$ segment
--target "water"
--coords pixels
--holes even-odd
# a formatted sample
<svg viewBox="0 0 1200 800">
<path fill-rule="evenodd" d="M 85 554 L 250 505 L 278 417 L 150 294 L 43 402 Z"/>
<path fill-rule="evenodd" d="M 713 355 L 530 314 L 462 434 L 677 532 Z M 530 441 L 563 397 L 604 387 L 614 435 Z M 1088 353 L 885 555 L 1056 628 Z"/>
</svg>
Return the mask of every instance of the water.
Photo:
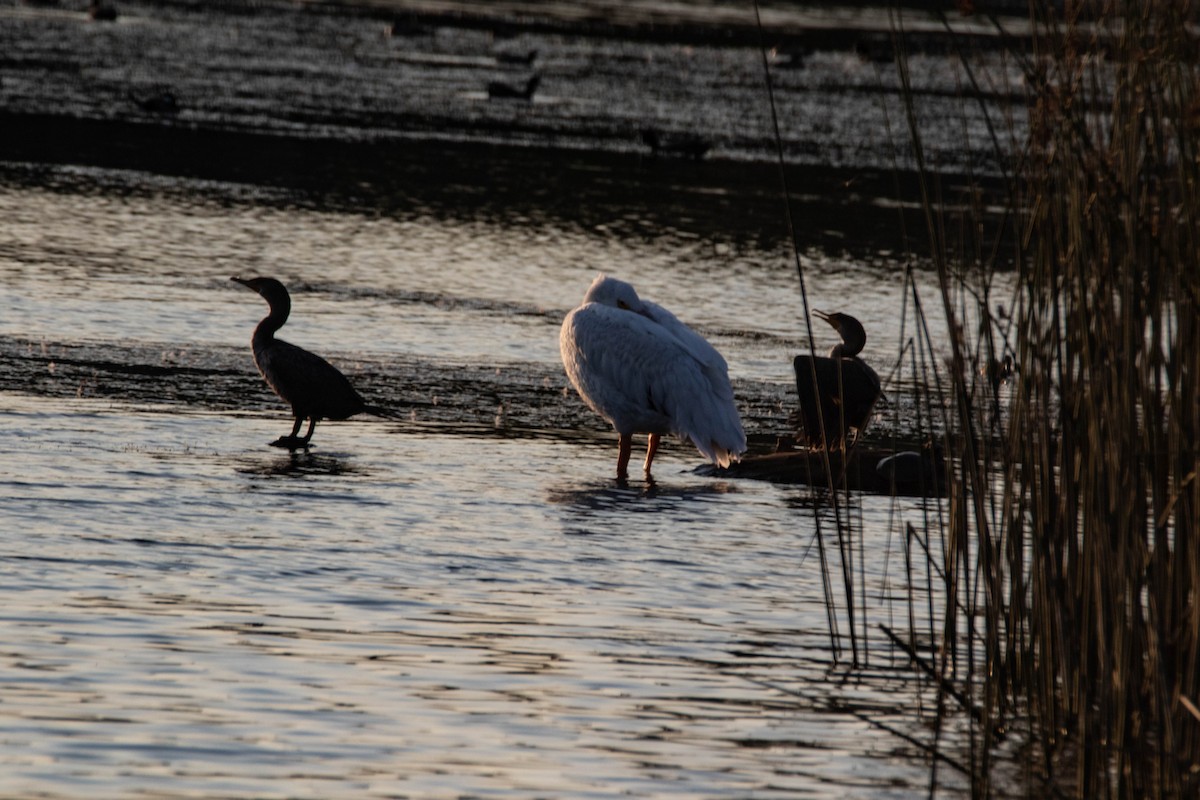
<svg viewBox="0 0 1200 800">
<path fill-rule="evenodd" d="M 811 534 L 795 487 L 699 480 L 681 471 L 687 460 L 666 459 L 658 486 L 618 489 L 605 477 L 612 467 L 609 449 L 545 439 L 436 435 L 389 423 L 353 422 L 324 429 L 325 447 L 292 457 L 261 445 L 280 426 L 264 415 L 229 415 L 3 395 L 0 404 L 5 573 L 3 708 L 3 794 L 65 796 L 373 796 L 792 796 L 848 783 L 879 797 L 908 795 L 925 775 L 921 762 L 894 754 L 901 742 L 832 707 L 826 690 L 805 687 L 829 667 L 816 558 L 804 558 Z M 881 680 L 874 702 L 894 703 Z M 795 699 L 762 681 L 801 691 Z"/>
<path fill-rule="evenodd" d="M 568 393 L 556 360 L 556 324 L 598 269 L 619 273 L 672 304 L 684 319 L 712 319 L 741 386 L 770 379 L 785 394 L 786 370 L 764 359 L 761 335 L 789 329 L 791 309 L 763 310 L 753 298 L 782 290 L 770 269 L 715 277 L 725 302 L 711 303 L 711 287 L 676 278 L 659 246 L 555 233 L 553 254 L 537 244 L 544 231 L 477 227 L 467 245 L 459 225 L 201 203 L 10 187 L 0 192 L 11 235 L 0 253 L 4 354 L 35 374 L 0 394 L 0 524 L 5 572 L 1 793 L 12 796 L 431 796 L 840 796 L 848 785 L 872 797 L 907 796 L 926 779 L 926 765 L 900 750 L 901 741 L 836 707 L 834 688 L 820 683 L 833 666 L 806 488 L 694 477 L 697 455 L 675 444 L 659 456 L 655 483 L 613 484 L 614 442 Z M 347 369 L 416 356 L 470 384 L 470 367 L 545 377 L 551 408 L 532 411 L 532 428 L 508 429 L 491 401 L 472 424 L 469 390 L 443 389 L 450 423 L 417 406 L 405 422 L 365 418 L 319 426 L 312 453 L 289 456 L 264 445 L 289 427 L 285 413 L 254 376 L 246 339 L 265 307 L 226 274 L 268 270 L 316 291 L 295 291 L 291 339 L 331 354 Z M 863 498 L 861 516 L 873 556 L 865 567 L 879 593 L 894 524 L 885 498 Z M 76 350 L 126 365 L 184 364 L 197 371 L 156 377 L 92 366 L 77 378 L 54 355 Z M 861 701 L 880 718 L 907 716 L 886 672 Z M 184 404 L 156 395 L 228 368 L 235 376 Z M 561 413 L 586 419 L 573 434 L 549 425 Z M 486 263 L 488 251 L 511 260 L 510 281 Z M 720 272 L 700 264 L 696 279 Z"/>
<path fill-rule="evenodd" d="M 695 450 L 669 441 L 656 460 L 655 480 L 614 484 L 615 439 L 569 390 L 558 359 L 557 328 L 600 270 L 622 277 L 702 331 L 727 357 L 752 444 L 763 450 L 791 428 L 791 356 L 806 349 L 794 266 L 783 238 L 769 168 L 644 163 L 625 152 L 555 156 L 467 149 L 434 180 L 428 143 L 379 169 L 374 153 L 340 154 L 321 179 L 269 161 L 274 150 L 312 158 L 320 145 L 276 139 L 227 163 L 200 159 L 184 173 L 76 153 L 0 163 L 0 557 L 6 578 L 0 620 L 0 795 L 19 797 L 910 797 L 928 784 L 929 763 L 892 729 L 925 738 L 916 710 L 931 698 L 869 627 L 870 660 L 856 669 L 832 646 L 808 488 L 697 476 Z M 880 221 L 896 212 L 871 198 L 852 202 L 807 185 L 804 269 L 814 307 L 852 310 L 869 328 L 867 356 L 884 375 L 911 331 L 900 250 Z M 291 427 L 286 412 L 254 372 L 247 341 L 266 305 L 228 277 L 273 274 L 293 289 L 293 317 L 280 335 L 334 360 L 369 398 L 401 415 L 319 425 L 312 452 L 290 455 L 265 445 Z M 924 525 L 920 502 L 861 496 L 852 510 L 863 540 L 854 565 L 873 621 L 904 620 L 899 529 Z M 659 45 L 551 41 L 559 67 L 649 47 L 667 74 L 700 51 Z M 273 7 L 216 36 L 204 28 L 189 42 L 257 47 L 289 17 Z M 155 38 L 158 22 L 143 16 L 112 32 L 81 29 L 75 17 L 21 8 L 5 12 L 25 25 L 47 16 L 71 36 Z M 279 108 L 250 101 L 283 96 L 254 81 L 238 97 L 256 110 L 236 123 L 279 134 Z M 218 138 L 233 92 L 209 94 L 189 122 Z M 26 75 L 8 88 L 7 112 L 38 113 L 42 85 Z M 356 21 L 353 52 L 370 62 L 389 44 Z M 428 47 L 444 58 L 478 34 L 443 29 Z M 935 306 L 933 276 L 917 271 L 926 306 Z M 455 62 L 464 93 L 480 70 Z M 591 119 L 586 134 L 604 142 L 609 122 Z M 150 48 L 176 70 L 191 59 Z M 95 107 L 77 124 L 109 124 Z M 932 337 L 944 342 L 946 328 L 934 315 Z M 69 102 L 104 105 L 83 90 Z M 819 351 L 836 340 L 818 328 Z"/>
</svg>

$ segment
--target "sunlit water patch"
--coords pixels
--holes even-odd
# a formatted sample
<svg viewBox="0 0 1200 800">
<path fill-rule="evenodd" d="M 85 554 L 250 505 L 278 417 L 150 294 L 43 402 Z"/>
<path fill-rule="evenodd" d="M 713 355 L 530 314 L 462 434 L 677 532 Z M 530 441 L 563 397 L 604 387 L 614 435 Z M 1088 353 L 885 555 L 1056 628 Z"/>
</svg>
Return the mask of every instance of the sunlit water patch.
<svg viewBox="0 0 1200 800">
<path fill-rule="evenodd" d="M 183 180 L 171 193 L 81 194 L 22 187 L 0 188 L 0 213 L 6 217 L 6 239 L 0 245 L 0 334 L 53 341 L 104 340 L 167 342 L 189 347 L 244 346 L 265 308 L 260 299 L 227 280 L 232 275 L 273 274 L 293 291 L 293 315 L 282 336 L 319 352 L 405 354 L 475 363 L 558 362 L 558 326 L 598 272 L 606 272 L 633 282 L 643 296 L 661 303 L 710 337 L 726 357 L 733 377 L 791 384 L 790 356 L 808 348 L 795 267 L 787 254 L 732 247 L 717 232 L 711 240 L 664 231 L 655 236 L 631 237 L 542 223 L 518 224 L 436 218 L 418 213 L 389 217 L 266 206 L 224 194 L 220 203 L 178 193 L 189 185 Z M 811 252 L 803 257 L 809 301 L 814 308 L 852 311 L 868 328 L 867 357 L 883 375 L 916 331 L 902 270 L 873 270 L 835 256 Z M 838 337 L 819 321 L 813 331 L 818 352 L 825 352 Z M 915 274 L 928 306 L 937 295 L 933 275 Z M 930 315 L 932 340 L 945 341 L 944 326 L 938 314 Z M 1001 280 L 997 301 L 1012 305 Z"/>
</svg>

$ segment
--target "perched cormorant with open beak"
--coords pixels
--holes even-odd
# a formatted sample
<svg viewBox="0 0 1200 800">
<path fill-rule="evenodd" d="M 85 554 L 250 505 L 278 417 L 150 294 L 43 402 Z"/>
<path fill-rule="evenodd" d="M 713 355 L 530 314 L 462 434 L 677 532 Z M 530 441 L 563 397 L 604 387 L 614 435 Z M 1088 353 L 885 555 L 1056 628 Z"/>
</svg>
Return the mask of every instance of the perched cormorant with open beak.
<svg viewBox="0 0 1200 800">
<path fill-rule="evenodd" d="M 815 315 L 830 324 L 840 334 L 842 341 L 831 349 L 828 357 L 801 355 L 795 356 L 794 367 L 799 398 L 802 438 L 809 446 L 835 448 L 843 445 L 851 428 L 860 434 L 869 420 L 875 403 L 881 394 L 879 377 L 874 370 L 858 357 L 866 342 L 865 330 L 857 319 L 847 314 L 815 311 Z"/>
</svg>

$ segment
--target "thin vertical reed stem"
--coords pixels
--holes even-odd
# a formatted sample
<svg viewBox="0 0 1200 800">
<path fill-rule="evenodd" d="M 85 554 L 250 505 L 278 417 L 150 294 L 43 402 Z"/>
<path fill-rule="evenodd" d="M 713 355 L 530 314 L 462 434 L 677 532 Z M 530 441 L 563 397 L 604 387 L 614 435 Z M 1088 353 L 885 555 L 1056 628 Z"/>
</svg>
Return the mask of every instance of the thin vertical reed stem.
<svg viewBox="0 0 1200 800">
<path fill-rule="evenodd" d="M 1027 136 L 1013 152 L 1002 181 L 1009 205 L 989 244 L 983 204 L 970 197 L 962 212 L 946 211 L 924 158 L 903 48 L 898 65 L 931 252 L 949 332 L 946 440 L 950 466 L 941 574 L 940 632 L 938 711 L 934 731 L 940 737 L 951 696 L 983 710 L 967 742 L 974 794 L 992 794 L 992 753 L 1006 720 L 1017 720 L 1037 761 L 1029 776 L 1032 795 L 1049 788 L 1086 798 L 1200 795 L 1200 519 L 1200 64 L 1191 32 L 1200 21 L 1200 5 L 1190 0 L 1077 0 L 1058 13 L 1054 4 L 1032 0 L 1033 48 L 1013 58 L 1025 66 L 1029 102 Z M 980 290 L 966 286 L 973 268 L 991 269 L 1010 251 L 1018 287 L 998 349 L 987 276 Z M 1017 386 L 1003 411 L 975 367 L 995 363 L 998 352 L 1014 353 Z M 906 574 L 916 580 L 912 543 L 922 540 L 915 530 L 906 537 Z M 940 688 L 951 681 L 965 686 L 951 695 Z M 979 321 L 973 338 L 966 335 L 968 318 Z M 893 18 L 898 44 L 904 31 Z"/>
</svg>

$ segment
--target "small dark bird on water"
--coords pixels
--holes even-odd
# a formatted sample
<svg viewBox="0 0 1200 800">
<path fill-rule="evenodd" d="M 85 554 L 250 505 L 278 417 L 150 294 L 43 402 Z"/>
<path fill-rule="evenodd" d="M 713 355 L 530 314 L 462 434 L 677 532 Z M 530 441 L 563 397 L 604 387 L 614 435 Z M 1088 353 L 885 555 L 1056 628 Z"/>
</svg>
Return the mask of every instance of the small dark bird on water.
<svg viewBox="0 0 1200 800">
<path fill-rule="evenodd" d="M 683 134 L 665 135 L 654 129 L 641 129 L 640 134 L 641 140 L 650 148 L 652 156 L 684 157 L 699 161 L 705 157 L 711 148 L 711 144 L 706 140 L 694 134 Z"/>
<path fill-rule="evenodd" d="M 524 52 L 500 51 L 495 52 L 494 57 L 497 63 L 515 65 L 532 66 L 538 55 L 539 51 L 535 48 Z"/>
<path fill-rule="evenodd" d="M 487 84 L 487 92 L 490 99 L 515 99 L 531 101 L 540 83 L 540 75 L 534 74 L 527 80 L 523 86 L 517 86 L 501 81 L 492 81 Z"/>
<path fill-rule="evenodd" d="M 799 398 L 802 434 L 809 446 L 833 448 L 843 445 L 851 428 L 861 434 L 881 393 L 879 377 L 872 368 L 858 357 L 866 342 L 865 330 L 857 319 L 847 314 L 815 311 L 815 315 L 827 322 L 837 330 L 843 341 L 832 348 L 828 357 L 797 355 L 793 361 Z"/>
<path fill-rule="evenodd" d="M 160 90 L 144 95 L 138 95 L 131 91 L 128 96 L 142 111 L 155 114 L 172 115 L 179 113 L 180 107 L 178 99 L 174 93 L 168 90 Z"/>
<path fill-rule="evenodd" d="M 104 3 L 99 0 L 91 0 L 87 9 L 89 18 L 95 21 L 115 21 L 118 16 L 117 10 L 114 6 Z"/>
<path fill-rule="evenodd" d="M 244 279 L 236 276 L 231 279 L 259 293 L 269 303 L 270 313 L 256 326 L 252 339 L 254 360 L 262 376 L 279 397 L 291 405 L 295 422 L 291 434 L 280 438 L 270 444 L 294 450 L 308 447 L 317 421 L 322 419 L 339 420 L 364 412 L 386 417 L 395 417 L 392 411 L 367 404 L 342 373 L 322 358 L 297 346 L 275 338 L 275 334 L 287 321 L 291 306 L 289 293 L 280 281 L 267 277 Z M 304 437 L 297 435 L 305 418 L 310 421 Z"/>
<path fill-rule="evenodd" d="M 385 26 L 384 32 L 387 37 L 406 37 L 426 35 L 432 32 L 432 28 L 421 21 L 420 17 L 415 13 L 398 16 Z"/>
</svg>

